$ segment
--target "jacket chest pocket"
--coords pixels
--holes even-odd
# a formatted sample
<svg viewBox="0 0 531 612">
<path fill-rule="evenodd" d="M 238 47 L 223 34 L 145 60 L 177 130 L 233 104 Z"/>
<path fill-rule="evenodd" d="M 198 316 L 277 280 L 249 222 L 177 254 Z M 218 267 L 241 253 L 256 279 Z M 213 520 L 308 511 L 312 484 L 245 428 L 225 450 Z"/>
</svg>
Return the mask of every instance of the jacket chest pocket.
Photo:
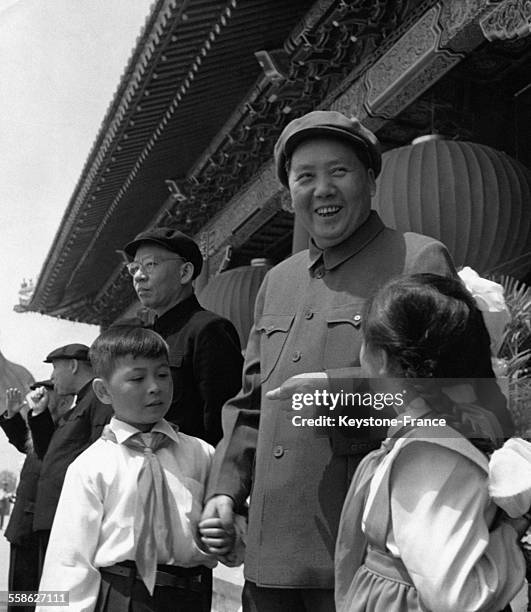
<svg viewBox="0 0 531 612">
<path fill-rule="evenodd" d="M 257 326 L 257 331 L 261 333 L 260 363 L 261 381 L 263 383 L 267 380 L 278 361 L 283 348 L 285 344 L 294 319 L 294 315 L 287 315 L 271 314 L 269 315 L 263 315 Z"/>
<path fill-rule="evenodd" d="M 365 301 L 358 300 L 348 304 L 328 310 L 326 314 L 326 323 L 327 327 L 323 358 L 324 369 L 359 366 L 359 355 L 362 341 L 361 326 Z"/>
</svg>

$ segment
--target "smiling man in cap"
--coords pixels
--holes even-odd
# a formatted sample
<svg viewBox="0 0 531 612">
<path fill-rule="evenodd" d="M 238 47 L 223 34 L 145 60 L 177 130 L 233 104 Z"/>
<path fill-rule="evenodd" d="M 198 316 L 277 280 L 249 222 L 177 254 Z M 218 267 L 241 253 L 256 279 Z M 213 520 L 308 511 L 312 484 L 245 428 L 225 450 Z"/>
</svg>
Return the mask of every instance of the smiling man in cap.
<svg viewBox="0 0 531 612">
<path fill-rule="evenodd" d="M 331 389 L 340 372 L 348 381 L 359 375 L 360 325 L 365 300 L 389 278 L 403 273 L 432 272 L 447 275 L 456 274 L 450 256 L 441 242 L 416 234 L 399 232 L 386 228 L 370 204 L 382 163 L 376 137 L 357 120 L 333 111 L 315 111 L 288 123 L 275 146 L 276 172 L 281 183 L 290 190 L 295 215 L 310 235 L 309 249 L 295 254 L 268 272 L 256 301 L 255 322 L 246 353 L 242 392 L 224 407 L 225 436 L 216 453 L 203 519 L 219 516 L 230 526 L 233 508 L 242 505 L 252 489 L 245 565 L 244 612 L 279 610 L 325 612 L 334 611 L 334 549 L 341 508 L 353 470 L 370 445 L 332 436 L 322 429 L 293 426 L 291 398 L 293 391 L 314 391 L 317 383 Z M 316 407 L 306 407 L 302 417 L 319 416 Z"/>
<path fill-rule="evenodd" d="M 55 423 L 48 407 L 49 398 L 44 386 L 33 391 L 34 397 L 28 397 L 28 401 L 33 408 L 28 412 L 28 424 L 31 431 L 35 452 L 42 461 L 41 471 L 36 494 L 33 525 L 39 541 L 39 563 L 41 571 L 52 524 L 67 468 L 74 459 L 100 437 L 104 426 L 109 422 L 112 415 L 112 409 L 98 400 L 92 388 L 93 371 L 88 356 L 88 346 L 77 343 L 73 343 L 57 348 L 48 354 L 44 361 L 53 365 L 52 379 L 55 392 L 60 396 L 75 395 L 75 402 Z"/>
<path fill-rule="evenodd" d="M 241 386 L 241 371 L 243 361 L 238 333 L 230 321 L 202 308 L 195 295 L 192 282 L 201 272 L 203 262 L 201 253 L 195 241 L 178 230 L 162 227 L 148 230 L 139 234 L 123 248 L 132 261 L 126 266 L 132 277 L 135 290 L 142 305 L 155 311 L 157 315 L 153 328 L 166 340 L 170 349 L 170 364 L 174 385 L 172 404 L 166 418 L 177 425 L 183 433 L 199 437 L 214 445 L 218 442 L 222 435 L 221 420 L 221 409 L 225 401 L 237 393 Z"/>
</svg>

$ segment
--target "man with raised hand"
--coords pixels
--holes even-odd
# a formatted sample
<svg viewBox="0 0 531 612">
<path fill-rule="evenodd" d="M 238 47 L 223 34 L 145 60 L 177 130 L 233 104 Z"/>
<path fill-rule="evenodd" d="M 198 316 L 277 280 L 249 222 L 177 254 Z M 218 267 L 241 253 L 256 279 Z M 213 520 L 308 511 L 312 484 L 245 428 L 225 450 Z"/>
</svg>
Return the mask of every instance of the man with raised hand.
<svg viewBox="0 0 531 612">
<path fill-rule="evenodd" d="M 112 409 L 98 400 L 92 388 L 93 374 L 86 345 L 75 343 L 60 347 L 49 353 L 44 361 L 53 365 L 52 379 L 55 392 L 60 396 L 75 395 L 75 400 L 71 408 L 54 423 L 51 413 L 47 410 L 49 399 L 45 387 L 38 388 L 30 401 L 31 409 L 28 414 L 28 424 L 31 431 L 35 453 L 43 461 L 37 487 L 33 525 L 39 539 L 39 564 L 41 570 L 56 509 L 67 468 L 77 456 L 101 436 L 104 427 L 109 421 L 112 415 Z"/>
</svg>

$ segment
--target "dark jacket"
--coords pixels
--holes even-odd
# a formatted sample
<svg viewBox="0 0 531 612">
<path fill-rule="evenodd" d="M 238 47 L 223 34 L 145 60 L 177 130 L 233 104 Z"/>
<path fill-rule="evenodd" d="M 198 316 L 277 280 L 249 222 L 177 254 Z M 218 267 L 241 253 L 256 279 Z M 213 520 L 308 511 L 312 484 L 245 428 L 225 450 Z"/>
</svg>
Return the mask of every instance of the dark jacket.
<svg viewBox="0 0 531 612">
<path fill-rule="evenodd" d="M 27 453 L 20 475 L 14 504 L 9 522 L 4 533 L 5 537 L 11 544 L 23 546 L 30 543 L 33 531 L 34 507 L 38 480 L 41 467 L 41 462 L 34 451 L 29 450 L 28 440 L 29 432 L 26 423 L 19 413 L 10 419 L 0 418 L 0 426 L 6 434 L 10 443 L 14 445 L 20 452 Z"/>
<path fill-rule="evenodd" d="M 170 363 L 174 385 L 172 405 L 166 417 L 171 422 L 177 424 L 183 433 L 196 436 L 214 445 L 222 438 L 221 411 L 223 403 L 238 392 L 241 386 L 241 374 L 243 361 L 238 333 L 230 321 L 202 308 L 193 294 L 158 318 L 152 328 L 167 341 L 170 349 Z"/>
<path fill-rule="evenodd" d="M 75 406 L 60 419 L 50 437 L 50 417 L 48 410 L 28 420 L 32 434 L 36 452 L 41 453 L 42 459 L 41 475 L 38 483 L 35 507 L 34 530 L 50 530 L 52 525 L 66 471 L 71 462 L 91 444 L 100 437 L 104 426 L 109 422 L 112 415 L 112 408 L 99 402 L 94 393 L 90 381 L 78 392 Z"/>
</svg>

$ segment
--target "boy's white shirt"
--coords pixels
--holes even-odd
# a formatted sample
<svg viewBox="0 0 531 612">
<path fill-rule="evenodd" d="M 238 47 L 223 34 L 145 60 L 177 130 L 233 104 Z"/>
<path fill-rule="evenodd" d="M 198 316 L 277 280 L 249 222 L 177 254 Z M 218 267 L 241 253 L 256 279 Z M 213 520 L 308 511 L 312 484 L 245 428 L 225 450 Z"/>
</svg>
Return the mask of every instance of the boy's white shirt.
<svg viewBox="0 0 531 612">
<path fill-rule="evenodd" d="M 135 559 L 134 526 L 135 506 L 138 500 L 137 479 L 144 460 L 142 455 L 123 445 L 124 440 L 139 432 L 136 428 L 112 417 L 109 426 L 116 436 L 117 442 L 99 439 L 80 455 L 68 468 L 53 525 L 39 589 L 43 591 L 69 591 L 70 612 L 88 612 L 94 609 L 100 585 L 100 574 L 98 569 L 121 561 Z M 205 486 L 214 450 L 209 444 L 199 439 L 175 431 L 169 423 L 162 418 L 151 430 L 166 433 L 174 442 L 156 452 L 165 474 L 168 486 L 176 501 L 176 516 L 171 518 L 174 537 L 173 557 L 169 559 L 163 556 L 163 551 L 158 551 L 158 563 L 188 567 L 200 565 L 216 566 L 214 557 L 202 551 L 197 544 L 197 526 L 201 513 Z M 48 606 L 42 608 L 42 612 L 48 612 L 55 608 Z"/>
</svg>

